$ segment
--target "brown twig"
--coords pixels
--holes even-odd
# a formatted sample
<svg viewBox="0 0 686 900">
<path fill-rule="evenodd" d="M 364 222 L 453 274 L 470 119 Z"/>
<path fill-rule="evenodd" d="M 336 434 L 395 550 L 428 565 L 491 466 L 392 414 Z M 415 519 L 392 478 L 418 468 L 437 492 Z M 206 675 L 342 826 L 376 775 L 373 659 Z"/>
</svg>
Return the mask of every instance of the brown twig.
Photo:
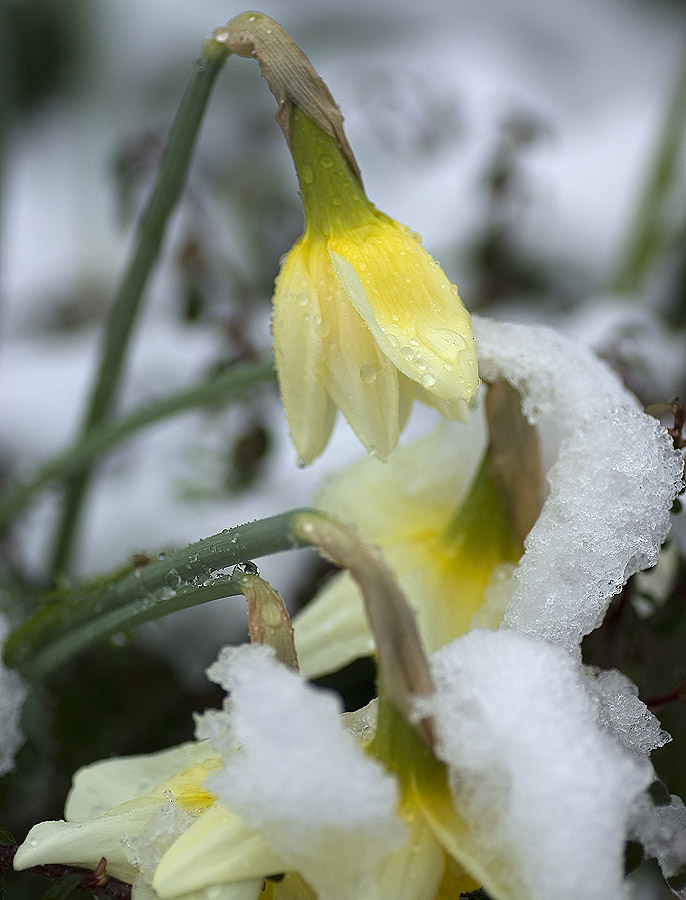
<svg viewBox="0 0 686 900">
<path fill-rule="evenodd" d="M 643 701 L 648 708 L 652 711 L 668 703 L 677 702 L 686 702 L 686 679 L 678 684 L 669 692 L 654 697 L 648 698 Z"/>
<path fill-rule="evenodd" d="M 130 884 L 108 876 L 106 872 L 106 859 L 102 858 L 95 870 L 60 864 L 38 865 L 24 870 L 39 875 L 52 881 L 57 881 L 67 875 L 77 874 L 81 876 L 81 881 L 74 889 L 88 893 L 95 897 L 105 900 L 131 900 L 132 888 Z M 0 845 L 0 874 L 12 867 L 12 862 L 20 845 L 16 843 L 12 845 Z"/>
</svg>

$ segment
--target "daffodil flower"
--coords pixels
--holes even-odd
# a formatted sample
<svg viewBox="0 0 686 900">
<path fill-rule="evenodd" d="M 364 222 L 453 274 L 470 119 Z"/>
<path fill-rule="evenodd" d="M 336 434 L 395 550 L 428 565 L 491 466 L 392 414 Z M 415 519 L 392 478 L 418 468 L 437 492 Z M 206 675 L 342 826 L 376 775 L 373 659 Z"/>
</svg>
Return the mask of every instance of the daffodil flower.
<svg viewBox="0 0 686 900">
<path fill-rule="evenodd" d="M 556 642 L 576 653 L 581 638 L 600 624 L 609 603 L 631 574 L 654 565 L 670 524 L 669 510 L 681 483 L 682 461 L 659 423 L 641 412 L 638 403 L 606 366 L 588 350 L 546 328 L 505 324 L 474 316 L 481 375 L 489 383 L 505 380 L 519 392 L 525 415 L 538 429 L 547 482 L 540 512 L 522 547 L 499 495 L 486 449 L 488 438 L 481 410 L 475 410 L 469 425 L 443 425 L 435 434 L 398 449 L 383 468 L 365 458 L 329 480 L 322 489 L 318 505 L 355 526 L 364 539 L 381 547 L 415 613 L 425 647 L 430 653 L 476 626 L 495 628 L 502 622 Z M 296 646 L 301 670 L 313 678 L 374 652 L 374 643 L 358 590 L 346 572 L 336 575 L 294 620 Z M 489 422 L 491 432 L 506 424 Z"/>
<path fill-rule="evenodd" d="M 417 235 L 375 209 L 331 137 L 296 108 L 293 119 L 293 154 L 299 174 L 306 221 L 304 234 L 284 260 L 274 293 L 273 336 L 282 396 L 293 439 L 301 459 L 308 462 L 320 454 L 328 440 L 338 407 L 366 448 L 384 460 L 395 447 L 414 399 L 428 402 L 453 419 L 463 420 L 479 382 L 469 316 L 441 268 L 423 249 Z"/>
<path fill-rule="evenodd" d="M 301 461 L 308 464 L 325 449 L 339 408 L 367 450 L 384 459 L 395 448 L 415 398 L 434 406 L 451 419 L 463 420 L 479 384 L 470 318 L 448 278 L 421 245 L 418 235 L 377 210 L 366 197 L 356 162 L 343 132 L 342 117 L 331 95 L 306 58 L 276 22 L 258 13 L 245 13 L 214 33 L 233 53 L 255 57 L 279 102 L 279 118 L 294 158 L 305 212 L 305 232 L 284 260 L 274 292 L 273 337 L 280 388 L 291 435 Z"/>
<path fill-rule="evenodd" d="M 475 632 L 443 649 L 431 663 L 436 692 L 418 701 L 417 715 L 431 714 L 438 736 L 433 753 L 403 717 L 383 698 L 355 714 L 342 716 L 334 695 L 308 685 L 295 671 L 277 662 L 270 648 L 256 645 L 225 649 L 209 674 L 230 692 L 223 709 L 204 713 L 196 731 L 203 740 L 149 756 L 109 760 L 85 768 L 76 775 L 63 822 L 46 822 L 34 827 L 14 859 L 16 868 L 58 862 L 94 867 L 104 855 L 108 873 L 133 882 L 133 900 L 258 900 L 451 900 L 481 885 L 495 900 L 624 900 L 622 861 L 631 805 L 654 775 L 645 760 L 621 746 L 597 720 L 595 702 L 585 688 L 580 665 L 547 641 L 511 632 Z"/>
</svg>

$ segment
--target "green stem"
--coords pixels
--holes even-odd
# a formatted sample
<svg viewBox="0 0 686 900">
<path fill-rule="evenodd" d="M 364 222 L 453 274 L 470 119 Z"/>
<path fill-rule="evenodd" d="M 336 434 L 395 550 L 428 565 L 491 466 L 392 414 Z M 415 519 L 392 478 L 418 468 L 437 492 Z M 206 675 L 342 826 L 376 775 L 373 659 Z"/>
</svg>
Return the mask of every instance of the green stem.
<svg viewBox="0 0 686 900">
<path fill-rule="evenodd" d="M 91 645 L 113 634 L 177 610 L 243 592 L 240 583 L 243 575 L 213 575 L 226 567 L 274 553 L 309 544 L 307 538 L 301 537 L 294 526 L 310 511 L 299 509 L 232 528 L 128 571 L 118 577 L 54 596 L 31 617 L 10 635 L 5 645 L 5 660 L 33 678 L 43 677 Z"/>
<path fill-rule="evenodd" d="M 138 431 L 156 422 L 187 411 L 226 402 L 255 386 L 274 379 L 272 355 L 242 364 L 235 365 L 219 374 L 214 374 L 197 384 L 170 396 L 155 400 L 142 406 L 115 422 L 102 424 L 85 434 L 72 446 L 43 465 L 29 477 L 10 486 L 0 497 L 0 532 L 14 515 L 26 505 L 37 492 L 56 480 L 74 476 L 106 451 Z"/>
<path fill-rule="evenodd" d="M 656 253 L 663 249 L 665 237 L 662 219 L 667 198 L 676 181 L 680 176 L 680 157 L 686 137 L 686 61 L 679 75 L 650 172 L 636 214 L 625 252 L 614 281 L 614 289 L 623 293 L 637 290 Z"/>
<path fill-rule="evenodd" d="M 224 46 L 209 38 L 205 43 L 203 54 L 182 100 L 170 133 L 151 196 L 139 222 L 133 254 L 120 284 L 104 333 L 99 367 L 82 428 L 82 434 L 87 435 L 105 420 L 111 410 L 120 378 L 131 333 L 142 303 L 143 293 L 159 254 L 169 218 L 184 186 L 194 145 L 213 84 L 229 54 Z M 91 473 L 90 468 L 85 468 L 70 480 L 67 486 L 62 516 L 57 531 L 52 562 L 53 576 L 65 571 L 69 564 L 76 532 Z"/>
</svg>

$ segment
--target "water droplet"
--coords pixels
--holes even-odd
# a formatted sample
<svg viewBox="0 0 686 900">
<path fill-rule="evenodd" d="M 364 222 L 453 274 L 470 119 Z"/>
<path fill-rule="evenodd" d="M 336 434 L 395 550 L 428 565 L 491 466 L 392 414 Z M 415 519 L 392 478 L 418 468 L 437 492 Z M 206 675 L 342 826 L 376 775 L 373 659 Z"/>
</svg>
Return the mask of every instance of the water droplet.
<svg viewBox="0 0 686 900">
<path fill-rule="evenodd" d="M 434 376 L 428 373 L 426 373 L 421 376 L 420 382 L 422 386 L 426 388 L 430 388 L 434 386 L 436 382 L 436 380 Z"/>
<path fill-rule="evenodd" d="M 334 165 L 334 161 L 332 157 L 327 155 L 323 155 L 320 159 L 320 164 L 325 168 L 330 168 Z"/>
<path fill-rule="evenodd" d="M 258 566 L 253 562 L 249 560 L 242 562 L 235 565 L 231 573 L 232 577 L 238 577 L 241 575 L 250 575 L 259 576 L 259 571 Z"/>
<path fill-rule="evenodd" d="M 342 197 L 339 195 L 334 195 L 332 199 L 332 202 L 334 206 L 339 207 L 342 205 Z"/>
<path fill-rule="evenodd" d="M 373 383 L 376 379 L 377 375 L 376 369 L 372 366 L 368 364 L 363 364 L 360 369 L 359 373 L 361 379 L 364 383 L 369 384 Z"/>
<path fill-rule="evenodd" d="M 171 569 L 167 574 L 165 580 L 167 585 L 174 590 L 178 588 L 182 580 L 180 574 L 175 569 Z"/>
<path fill-rule="evenodd" d="M 301 167 L 300 176 L 302 180 L 305 184 L 312 184 L 315 179 L 314 173 L 312 167 L 308 164 L 303 164 Z"/>
<path fill-rule="evenodd" d="M 298 296 L 298 304 L 302 306 L 303 307 L 307 306 L 308 304 L 309 299 L 307 295 L 303 293 Z"/>
<path fill-rule="evenodd" d="M 364 271 L 367 269 L 367 265 L 365 261 L 361 259 L 358 263 L 358 268 L 360 271 Z"/>
<path fill-rule="evenodd" d="M 404 358 L 408 360 L 412 360 L 414 356 L 414 351 L 411 347 L 407 346 L 403 346 L 400 351 Z"/>
</svg>

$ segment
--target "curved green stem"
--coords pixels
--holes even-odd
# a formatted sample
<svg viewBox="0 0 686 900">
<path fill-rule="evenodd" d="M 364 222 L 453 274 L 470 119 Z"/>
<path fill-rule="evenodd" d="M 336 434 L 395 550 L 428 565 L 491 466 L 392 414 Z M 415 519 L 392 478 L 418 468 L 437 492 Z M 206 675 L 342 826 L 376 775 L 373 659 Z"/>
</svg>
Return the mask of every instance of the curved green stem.
<svg viewBox="0 0 686 900">
<path fill-rule="evenodd" d="M 0 530 L 5 527 L 14 515 L 26 505 L 37 492 L 56 480 L 74 476 L 104 453 L 138 431 L 156 422 L 187 411 L 226 402 L 255 386 L 274 379 L 273 361 L 270 355 L 246 363 L 235 365 L 219 374 L 213 374 L 197 384 L 172 395 L 155 400 L 138 408 L 116 422 L 101 424 L 80 438 L 73 446 L 44 464 L 27 478 L 12 485 L 0 496 Z"/>
<path fill-rule="evenodd" d="M 274 553 L 310 544 L 308 538 L 300 533 L 295 525 L 312 511 L 299 509 L 232 528 L 109 579 L 54 596 L 31 617 L 10 635 L 5 645 L 5 660 L 31 677 L 40 678 L 96 642 L 113 634 L 180 609 L 243 592 L 241 585 L 242 572 L 235 577 L 215 574 L 226 567 Z"/>
<path fill-rule="evenodd" d="M 82 428 L 82 434 L 87 435 L 107 418 L 113 403 L 133 327 L 142 303 L 143 293 L 158 257 L 169 219 L 184 186 L 194 145 L 213 84 L 229 54 L 225 47 L 212 39 L 208 39 L 172 126 L 151 196 L 139 222 L 134 249 L 118 290 L 104 333 L 99 367 Z M 52 561 L 53 576 L 67 569 L 71 555 L 74 538 L 91 473 L 90 468 L 84 468 L 68 482 L 62 515 L 57 531 Z"/>
</svg>

